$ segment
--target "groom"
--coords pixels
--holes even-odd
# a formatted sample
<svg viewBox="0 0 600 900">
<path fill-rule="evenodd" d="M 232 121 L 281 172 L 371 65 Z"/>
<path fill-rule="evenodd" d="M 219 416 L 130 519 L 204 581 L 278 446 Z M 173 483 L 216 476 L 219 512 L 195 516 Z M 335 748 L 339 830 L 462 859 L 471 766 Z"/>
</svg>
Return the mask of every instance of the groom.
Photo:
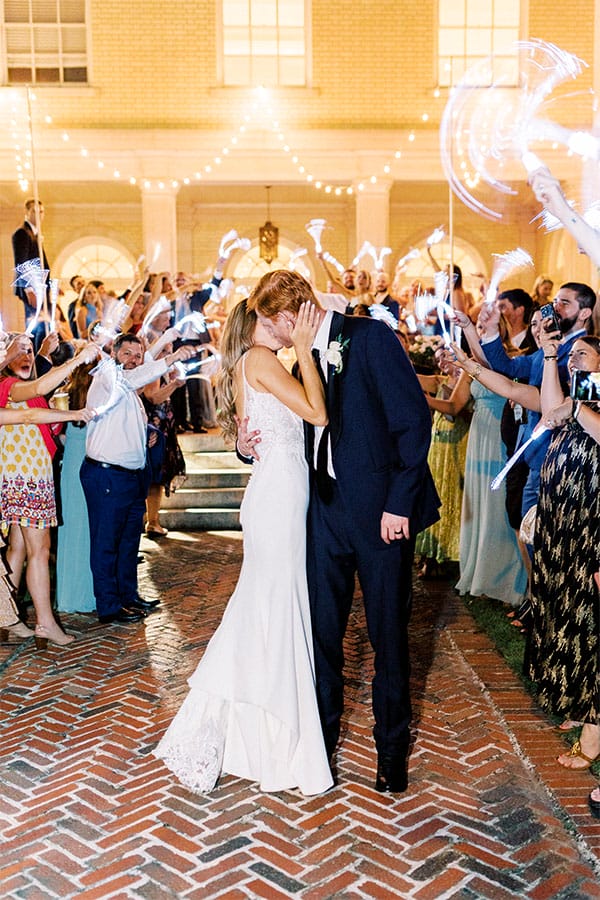
<svg viewBox="0 0 600 900">
<path fill-rule="evenodd" d="M 307 458 L 312 475 L 307 527 L 307 570 L 314 644 L 317 695 L 327 754 L 332 762 L 339 736 L 343 702 L 343 640 L 353 599 L 355 572 L 361 583 L 369 637 L 375 652 L 375 674 L 372 685 L 375 741 L 378 753 L 377 791 L 401 792 L 407 788 L 406 766 L 410 737 L 409 655 L 407 630 L 411 605 L 411 580 L 415 535 L 438 519 L 439 500 L 426 462 L 431 432 L 431 416 L 411 364 L 395 334 L 385 324 L 361 317 L 351 317 L 320 309 L 320 325 L 312 348 L 319 353 L 330 423 L 322 430 L 306 424 Z M 291 335 L 301 303 L 319 305 L 308 282 L 297 273 L 279 270 L 264 275 L 247 302 L 274 341 L 291 348 Z M 238 444 L 241 454 L 254 457 L 258 435 L 241 428 Z"/>
</svg>

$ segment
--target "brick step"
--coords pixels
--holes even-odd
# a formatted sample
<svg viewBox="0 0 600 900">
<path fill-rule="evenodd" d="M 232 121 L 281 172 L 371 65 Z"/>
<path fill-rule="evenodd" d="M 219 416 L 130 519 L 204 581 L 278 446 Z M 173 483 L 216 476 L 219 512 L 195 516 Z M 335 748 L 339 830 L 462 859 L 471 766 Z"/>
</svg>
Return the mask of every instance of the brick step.
<svg viewBox="0 0 600 900">
<path fill-rule="evenodd" d="M 162 500 L 162 510 L 178 510 L 201 507 L 210 509 L 214 508 L 239 509 L 245 490 L 244 485 L 234 486 L 228 484 L 216 486 L 198 486 L 188 487 L 188 481 L 186 485 Z"/>
<path fill-rule="evenodd" d="M 204 435 L 190 434 L 179 435 L 179 441 L 186 463 L 187 478 L 183 486 L 167 498 L 163 498 L 160 514 L 160 523 L 172 530 L 239 530 L 239 509 L 247 482 L 251 473 L 251 466 L 242 463 L 217 432 Z"/>
<path fill-rule="evenodd" d="M 209 452 L 232 451 L 232 445 L 226 444 L 220 433 L 216 429 L 206 434 L 187 433 L 178 435 L 178 441 L 181 448 L 185 455 L 197 452 Z"/>
<path fill-rule="evenodd" d="M 177 490 L 177 493 L 185 489 L 201 490 L 207 488 L 219 488 L 228 489 L 245 487 L 250 476 L 251 470 L 246 471 L 242 470 L 214 469 L 200 469 L 191 472 L 188 466 L 186 480 L 183 486 Z"/>
<path fill-rule="evenodd" d="M 161 524 L 170 530 L 191 531 L 240 531 L 239 508 L 224 508 L 214 507 L 210 508 L 194 507 L 161 509 L 160 516 Z"/>
</svg>

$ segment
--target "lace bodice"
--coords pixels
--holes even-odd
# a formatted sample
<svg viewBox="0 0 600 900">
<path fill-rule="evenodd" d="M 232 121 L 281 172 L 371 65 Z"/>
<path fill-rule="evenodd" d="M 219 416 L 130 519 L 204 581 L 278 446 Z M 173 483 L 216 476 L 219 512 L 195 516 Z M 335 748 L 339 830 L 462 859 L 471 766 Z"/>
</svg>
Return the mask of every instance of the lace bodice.
<svg viewBox="0 0 600 900">
<path fill-rule="evenodd" d="M 249 430 L 259 429 L 261 433 L 260 453 L 262 458 L 268 450 L 276 447 L 283 450 L 287 453 L 294 453 L 304 456 L 304 436 L 302 419 L 288 408 L 272 394 L 258 391 L 249 384 L 246 378 L 244 357 L 242 369 L 243 373 L 245 403 L 244 404 L 245 415 L 249 418 Z"/>
</svg>

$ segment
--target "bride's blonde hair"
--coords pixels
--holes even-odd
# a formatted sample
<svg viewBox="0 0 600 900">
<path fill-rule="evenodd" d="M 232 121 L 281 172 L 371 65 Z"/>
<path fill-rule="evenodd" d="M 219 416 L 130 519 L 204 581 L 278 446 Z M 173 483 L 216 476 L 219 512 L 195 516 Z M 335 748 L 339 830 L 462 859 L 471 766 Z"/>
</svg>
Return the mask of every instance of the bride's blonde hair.
<svg viewBox="0 0 600 900">
<path fill-rule="evenodd" d="M 238 361 L 254 344 L 254 336 L 257 320 L 256 313 L 247 307 L 247 302 L 245 298 L 233 308 L 229 314 L 226 322 L 221 340 L 220 350 L 222 359 L 222 366 L 217 379 L 216 387 L 218 407 L 217 412 L 217 419 L 225 438 L 235 441 L 237 436 L 237 427 L 235 421 L 237 392 L 235 378 L 235 368 Z"/>
</svg>

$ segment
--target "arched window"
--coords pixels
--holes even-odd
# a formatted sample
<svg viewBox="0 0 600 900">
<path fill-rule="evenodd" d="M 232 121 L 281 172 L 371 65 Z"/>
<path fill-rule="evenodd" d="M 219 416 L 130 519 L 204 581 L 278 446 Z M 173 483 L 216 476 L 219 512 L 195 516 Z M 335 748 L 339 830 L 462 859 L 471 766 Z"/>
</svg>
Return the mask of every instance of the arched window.
<svg viewBox="0 0 600 900">
<path fill-rule="evenodd" d="M 115 290 L 118 295 L 131 283 L 135 260 L 121 245 L 108 239 L 88 236 L 70 244 L 59 254 L 52 267 L 52 275 L 61 279 L 63 290 L 67 289 L 70 278 L 78 273 L 86 280 L 102 280 L 108 289 Z"/>
<path fill-rule="evenodd" d="M 454 239 L 453 246 L 453 264 L 458 266 L 462 272 L 464 289 L 477 297 L 482 280 L 481 275 L 486 273 L 487 268 L 480 254 L 472 247 L 459 239 Z M 417 279 L 423 283 L 425 287 L 433 287 L 434 270 L 426 252 L 426 237 L 415 247 L 420 250 L 420 254 L 417 258 L 409 260 L 401 275 L 401 283 L 410 284 L 413 280 Z M 432 254 L 440 267 L 443 268 L 448 265 L 450 258 L 450 242 L 446 239 L 432 247 Z"/>
<path fill-rule="evenodd" d="M 260 257 L 260 250 L 258 242 L 236 260 L 228 274 L 237 284 L 242 283 L 252 287 L 265 273 L 279 269 L 295 270 L 309 280 L 313 280 L 314 274 L 311 262 L 306 254 L 300 255 L 302 248 L 296 247 L 284 239 L 279 238 L 278 247 L 278 256 L 269 264 Z"/>
</svg>

